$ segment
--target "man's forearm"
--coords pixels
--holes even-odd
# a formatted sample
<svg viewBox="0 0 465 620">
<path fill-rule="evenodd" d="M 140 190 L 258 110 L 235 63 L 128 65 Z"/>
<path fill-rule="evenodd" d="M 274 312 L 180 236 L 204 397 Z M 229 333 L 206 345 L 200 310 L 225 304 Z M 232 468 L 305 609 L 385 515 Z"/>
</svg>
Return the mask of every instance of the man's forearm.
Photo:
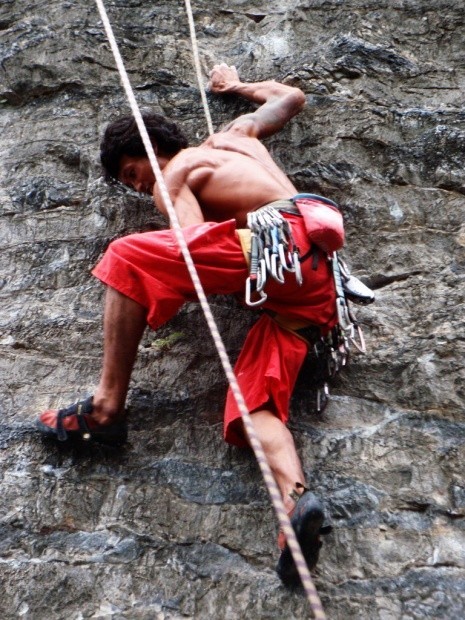
<svg viewBox="0 0 465 620">
<path fill-rule="evenodd" d="M 299 89 L 282 84 L 273 80 L 253 83 L 243 82 L 239 81 L 233 81 L 227 84 L 222 92 L 227 93 L 236 94 L 258 104 L 263 104 L 273 99 L 288 97 L 295 98 L 296 103 L 305 104 L 305 95 Z"/>
<path fill-rule="evenodd" d="M 260 138 L 271 135 L 280 129 L 305 106 L 306 99 L 304 93 L 299 89 L 272 80 L 260 82 L 242 82 L 239 78 L 235 67 L 229 67 L 224 64 L 214 66 L 210 74 L 210 90 L 215 93 L 228 94 L 236 94 L 261 106 L 253 113 L 243 116 L 227 126 L 226 130 L 248 123 L 254 129 L 249 131 L 249 135 L 254 135 Z"/>
</svg>

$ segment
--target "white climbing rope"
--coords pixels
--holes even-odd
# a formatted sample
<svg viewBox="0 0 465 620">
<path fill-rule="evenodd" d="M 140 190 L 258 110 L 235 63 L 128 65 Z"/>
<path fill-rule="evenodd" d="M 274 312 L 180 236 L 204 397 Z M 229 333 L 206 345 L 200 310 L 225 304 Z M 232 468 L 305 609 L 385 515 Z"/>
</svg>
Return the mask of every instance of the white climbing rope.
<svg viewBox="0 0 465 620">
<path fill-rule="evenodd" d="M 209 135 L 213 135 L 214 131 L 210 112 L 205 90 L 202 77 L 201 66 L 198 48 L 194 21 L 192 8 L 190 0 L 185 0 L 186 11 L 187 13 L 190 33 L 193 55 L 194 65 L 195 69 L 200 93 L 205 115 L 209 133 Z"/>
<path fill-rule="evenodd" d="M 280 526 L 284 532 L 302 582 L 315 619 L 320 620 L 326 619 L 318 594 L 311 579 L 310 574 L 283 503 L 280 494 L 254 427 L 223 342 L 209 305 L 185 239 L 175 210 L 171 200 L 138 105 L 136 101 L 104 4 L 102 0 L 95 0 L 119 73 L 127 97 L 158 185 L 161 196 L 169 217 L 170 223 L 182 253 L 224 370 L 232 392 L 242 417 L 249 442 L 253 449 L 277 515 Z"/>
</svg>

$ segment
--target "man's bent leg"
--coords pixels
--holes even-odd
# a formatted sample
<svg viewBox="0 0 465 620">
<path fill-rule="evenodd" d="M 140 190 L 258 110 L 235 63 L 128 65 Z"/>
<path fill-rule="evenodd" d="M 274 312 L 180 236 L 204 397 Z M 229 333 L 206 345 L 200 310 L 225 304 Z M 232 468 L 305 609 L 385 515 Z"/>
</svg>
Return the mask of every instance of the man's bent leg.
<svg viewBox="0 0 465 620">
<path fill-rule="evenodd" d="M 146 326 L 147 310 L 143 306 L 112 288 L 107 286 L 105 302 L 104 319 L 104 351 L 102 372 L 99 384 L 94 394 L 92 418 L 100 424 L 107 424 L 122 416 L 132 370 L 137 354 L 138 346 Z"/>
<path fill-rule="evenodd" d="M 305 478 L 300 460 L 296 450 L 294 440 L 290 431 L 280 419 L 269 410 L 264 409 L 251 414 L 252 422 L 255 430 L 262 445 L 266 457 L 281 494 L 286 511 L 290 513 L 295 506 L 295 501 L 290 495 L 292 491 L 296 489 L 296 482 L 305 486 Z"/>
<path fill-rule="evenodd" d="M 284 423 L 269 410 L 263 409 L 251 414 L 252 422 L 262 445 L 264 452 L 281 494 L 285 508 L 291 519 L 291 523 L 309 569 L 314 569 L 318 560 L 321 543 L 320 535 L 329 533 L 332 528 L 328 525 L 324 525 L 324 514 L 322 502 L 312 493 L 305 488 L 305 479 L 300 460 L 297 453 L 292 435 Z M 284 584 L 290 586 L 297 586 L 300 582 L 300 578 L 282 529 L 278 536 L 278 545 L 281 550 L 281 554 L 277 565 L 277 572 Z"/>
<path fill-rule="evenodd" d="M 54 437 L 61 441 L 77 436 L 82 439 L 93 439 L 110 443 L 120 443 L 126 441 L 127 429 L 124 419 L 124 408 L 129 382 L 139 343 L 146 325 L 147 311 L 145 307 L 108 286 L 106 294 L 104 316 L 104 354 L 101 378 L 94 396 L 74 404 L 63 410 L 48 410 L 41 414 L 37 422 L 37 427 L 44 435 Z"/>
</svg>

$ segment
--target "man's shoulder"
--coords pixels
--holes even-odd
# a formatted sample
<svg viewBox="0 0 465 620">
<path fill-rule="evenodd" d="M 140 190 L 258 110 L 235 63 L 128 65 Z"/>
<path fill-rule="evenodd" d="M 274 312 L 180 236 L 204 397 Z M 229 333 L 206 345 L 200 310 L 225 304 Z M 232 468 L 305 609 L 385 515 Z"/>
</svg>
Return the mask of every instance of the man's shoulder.
<svg viewBox="0 0 465 620">
<path fill-rule="evenodd" d="M 194 146 L 183 149 L 173 156 L 169 163 L 169 169 L 191 168 L 199 161 L 202 156 L 202 151 L 201 146 Z"/>
<path fill-rule="evenodd" d="M 219 132 L 210 136 L 197 146 L 192 146 L 184 149 L 174 156 L 170 163 L 170 170 L 183 170 L 187 173 L 192 170 L 201 167 L 216 167 L 224 163 L 228 162 L 233 158 L 237 165 L 240 159 L 247 160 L 257 160 L 262 162 L 270 158 L 270 154 L 264 145 L 256 138 L 245 136 L 230 132 Z"/>
<path fill-rule="evenodd" d="M 198 152 L 202 145 L 197 145 L 199 146 L 190 146 L 178 152 L 173 158 L 173 160 L 179 160 L 190 157 L 190 156 L 195 155 L 196 152 Z"/>
<path fill-rule="evenodd" d="M 207 139 L 201 146 L 215 150 L 231 152 L 253 159 L 262 161 L 270 158 L 269 151 L 258 138 L 230 131 L 215 133 Z"/>
<path fill-rule="evenodd" d="M 230 130 L 226 131 L 219 131 L 209 136 L 205 141 L 201 143 L 200 147 L 207 147 L 214 148 L 218 143 L 222 144 L 226 142 L 233 143 L 241 144 L 249 142 L 250 143 L 261 142 L 258 138 L 239 132 Z"/>
</svg>

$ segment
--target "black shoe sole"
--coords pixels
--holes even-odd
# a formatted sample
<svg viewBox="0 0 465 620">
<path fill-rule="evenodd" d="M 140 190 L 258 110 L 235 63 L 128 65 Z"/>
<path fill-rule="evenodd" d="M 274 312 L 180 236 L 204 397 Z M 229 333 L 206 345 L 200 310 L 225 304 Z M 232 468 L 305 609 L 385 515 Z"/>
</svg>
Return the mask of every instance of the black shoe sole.
<svg viewBox="0 0 465 620">
<path fill-rule="evenodd" d="M 297 503 L 295 511 L 291 519 L 291 523 L 294 529 L 298 541 L 309 570 L 314 569 L 318 561 L 319 552 L 322 545 L 320 538 L 325 517 L 322 504 L 318 498 L 310 492 L 305 492 Z M 290 550 L 287 544 L 280 557 L 276 569 L 279 576 L 284 584 L 289 587 L 295 587 L 300 585 L 301 581 Z"/>
<path fill-rule="evenodd" d="M 42 436 L 49 438 L 61 443 L 70 442 L 97 443 L 116 446 L 123 445 L 127 440 L 128 435 L 127 426 L 124 424 L 116 425 L 114 424 L 101 431 L 92 431 L 84 435 L 81 430 L 66 430 L 67 437 L 65 441 L 58 439 L 57 433 L 56 429 L 52 428 L 37 420 L 36 427 Z"/>
</svg>

